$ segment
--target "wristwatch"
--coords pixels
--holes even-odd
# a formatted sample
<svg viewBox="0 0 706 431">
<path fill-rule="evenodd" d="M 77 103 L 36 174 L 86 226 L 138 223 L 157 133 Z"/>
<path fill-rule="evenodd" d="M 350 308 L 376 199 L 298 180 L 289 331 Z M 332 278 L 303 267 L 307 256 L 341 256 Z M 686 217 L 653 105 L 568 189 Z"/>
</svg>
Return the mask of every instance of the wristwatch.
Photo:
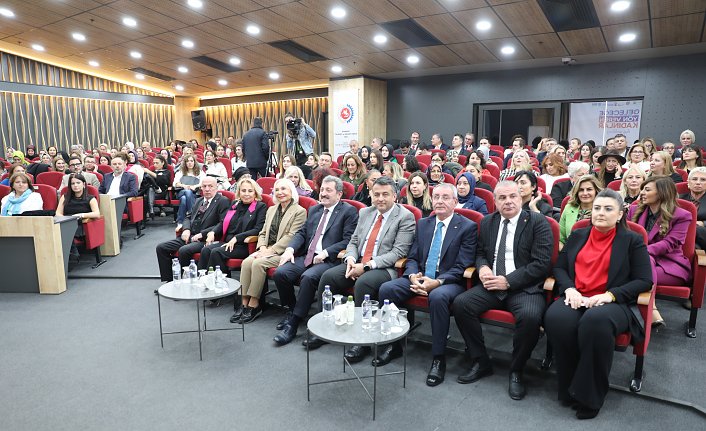
<svg viewBox="0 0 706 431">
<path fill-rule="evenodd" d="M 363 267 L 363 270 L 366 272 L 370 271 L 372 268 L 369 264 L 365 264 Z"/>
</svg>

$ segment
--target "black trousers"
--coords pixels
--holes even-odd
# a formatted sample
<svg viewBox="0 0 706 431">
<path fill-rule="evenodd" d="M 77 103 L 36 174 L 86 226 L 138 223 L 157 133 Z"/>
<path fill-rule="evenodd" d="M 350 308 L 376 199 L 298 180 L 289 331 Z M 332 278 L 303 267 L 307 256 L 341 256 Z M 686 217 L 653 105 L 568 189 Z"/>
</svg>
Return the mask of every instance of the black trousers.
<svg viewBox="0 0 706 431">
<path fill-rule="evenodd" d="M 471 289 L 457 296 L 453 303 L 453 310 L 456 322 L 466 344 L 468 354 L 472 360 L 487 356 L 479 316 L 484 312 L 491 309 L 503 309 L 511 312 L 516 320 L 516 324 L 513 339 L 513 349 L 510 371 L 515 372 L 522 371 L 534 348 L 539 338 L 542 318 L 545 308 L 545 296 L 539 291 L 535 294 L 529 294 L 523 291 L 510 292 L 502 302 L 493 292 L 487 290 L 481 285 L 476 285 Z"/>
<path fill-rule="evenodd" d="M 211 244 L 203 247 L 198 264 L 198 269 L 207 269 L 210 267 L 220 266 L 223 273 L 228 273 L 227 260 L 230 259 L 245 259 L 249 254 L 248 248 L 246 244 L 236 244 L 232 251 L 226 251 L 221 242 L 215 242 Z"/>
<path fill-rule="evenodd" d="M 157 244 L 156 251 L 160 274 L 161 281 L 172 281 L 172 259 L 175 252 L 179 251 L 179 261 L 182 268 L 189 265 L 191 260 L 195 254 L 201 251 L 206 243 L 199 241 L 186 244 L 180 237 L 172 240 Z"/>
<path fill-rule="evenodd" d="M 258 168 L 254 168 L 248 167 L 249 171 L 252 178 L 252 179 L 256 180 L 258 178 L 267 176 L 267 168 L 265 167 Z"/>
<path fill-rule="evenodd" d="M 612 364 L 616 335 L 628 331 L 630 319 L 621 305 L 612 303 L 587 309 L 582 307 L 576 310 L 564 304 L 563 297 L 552 303 L 545 316 L 544 326 L 553 349 L 557 365 L 558 387 L 559 400 L 567 400 L 571 398 L 592 409 L 600 409 L 603 403 L 609 388 L 609 376 Z"/>
<path fill-rule="evenodd" d="M 339 264 L 326 271 L 321 278 L 317 293 L 317 297 L 321 297 L 325 289 L 325 285 L 329 285 L 332 293 L 337 294 L 346 295 L 350 288 L 354 288 L 354 300 L 357 307 L 361 306 L 365 294 L 369 294 L 372 299 L 377 299 L 378 295 L 378 290 L 383 283 L 392 279 L 389 273 L 386 269 L 374 269 L 364 273 L 356 280 L 350 279 L 345 277 L 347 264 Z"/>
<path fill-rule="evenodd" d="M 293 311 L 294 315 L 303 320 L 308 314 L 310 308 L 315 299 L 320 280 L 325 272 L 337 264 L 329 262 L 324 262 L 305 268 L 304 265 L 305 256 L 300 256 L 295 258 L 295 263 L 288 262 L 276 269 L 273 278 L 278 291 L 281 304 Z M 294 285 L 300 285 L 299 294 L 295 298 Z"/>
</svg>

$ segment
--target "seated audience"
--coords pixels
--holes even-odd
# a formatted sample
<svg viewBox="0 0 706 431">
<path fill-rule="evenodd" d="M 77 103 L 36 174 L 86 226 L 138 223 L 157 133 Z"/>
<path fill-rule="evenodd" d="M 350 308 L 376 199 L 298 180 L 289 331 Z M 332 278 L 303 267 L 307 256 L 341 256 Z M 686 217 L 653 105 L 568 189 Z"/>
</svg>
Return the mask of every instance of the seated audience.
<svg viewBox="0 0 706 431">
<path fill-rule="evenodd" d="M 375 169 L 382 173 L 384 166 L 384 161 L 381 152 L 378 150 L 371 150 L 370 153 L 369 162 L 367 166 L 368 171 Z"/>
<path fill-rule="evenodd" d="M 12 165 L 11 166 L 7 171 L 8 177 L 0 181 L 0 185 L 10 186 L 10 178 L 16 173 L 27 173 L 27 170 L 23 164 L 19 163 L 16 163 Z"/>
<path fill-rule="evenodd" d="M 21 215 L 22 213 L 30 211 L 39 211 L 43 209 L 43 201 L 40 193 L 34 191 L 32 181 L 26 173 L 22 172 L 16 172 L 10 178 L 10 191 L 8 195 L 4 196 L 0 202 L 0 215 L 5 216 Z"/>
<path fill-rule="evenodd" d="M 438 164 L 432 163 L 432 165 L 428 168 L 428 172 L 429 184 L 433 187 L 444 182 L 443 170 L 442 166 Z"/>
<path fill-rule="evenodd" d="M 79 219 L 78 228 L 75 237 L 83 237 L 83 223 L 80 221 L 85 218 L 96 218 L 100 217 L 99 205 L 97 199 L 88 192 L 86 179 L 83 174 L 79 172 L 69 174 L 69 190 L 61 194 L 56 211 L 56 216 L 69 216 L 74 215 Z M 70 257 L 77 258 L 79 253 L 75 245 L 72 243 Z"/>
<path fill-rule="evenodd" d="M 577 221 L 585 219 L 590 219 L 594 200 L 597 194 L 603 189 L 595 176 L 591 175 L 585 175 L 577 180 L 574 184 L 570 193 L 570 198 L 561 214 L 559 222 L 560 226 L 560 244 L 565 244 L 567 239 L 571 233 L 572 227 Z"/>
<path fill-rule="evenodd" d="M 666 151 L 655 151 L 652 155 L 649 163 L 650 167 L 650 176 L 667 176 L 676 184 L 684 181 L 679 173 L 675 172 L 671 157 Z"/>
<path fill-rule="evenodd" d="M 80 157 L 76 156 L 72 156 L 69 160 L 69 168 L 72 174 L 81 173 L 83 178 L 85 179 L 86 183 L 98 188 L 100 187 L 100 182 L 95 174 L 88 172 L 83 172 L 83 164 Z M 59 191 L 60 192 L 69 185 L 69 181 L 70 173 L 63 176 Z"/>
<path fill-rule="evenodd" d="M 550 195 L 555 209 L 559 211 L 562 201 L 569 193 L 573 186 L 575 180 L 591 172 L 589 165 L 584 162 L 574 161 L 569 164 L 567 172 L 570 180 L 556 183 L 552 188 Z"/>
<path fill-rule="evenodd" d="M 366 170 L 369 164 L 370 160 L 370 154 L 371 148 L 368 146 L 362 146 L 358 152 L 358 155 L 361 160 L 366 167 Z"/>
<path fill-rule="evenodd" d="M 214 152 L 210 150 L 206 150 L 204 153 L 204 162 L 202 169 L 205 175 L 216 178 L 219 190 L 226 190 L 231 186 L 227 179 L 232 175 L 226 169 L 222 162 L 217 159 Z"/>
<path fill-rule="evenodd" d="M 149 184 L 147 191 L 148 214 L 152 217 L 154 216 L 154 203 L 156 199 L 167 199 L 169 192 L 168 190 L 172 183 L 171 172 L 167 167 L 166 159 L 160 154 L 153 159 L 153 169 L 144 168 L 145 174 L 145 179 L 142 184 Z M 159 216 L 165 216 L 163 209 Z"/>
<path fill-rule="evenodd" d="M 457 150 L 449 150 L 447 153 L 447 160 L 444 166 L 449 172 L 453 177 L 457 176 L 459 172 L 463 170 L 464 167 L 459 163 L 459 158 L 460 152 Z"/>
<path fill-rule="evenodd" d="M 458 199 L 458 208 L 470 209 L 479 212 L 484 215 L 488 214 L 487 204 L 485 200 L 475 195 L 476 181 L 474 176 L 467 172 L 463 172 L 456 179 L 456 183 Z"/>
<path fill-rule="evenodd" d="M 635 144 L 629 148 L 627 156 L 627 162 L 623 164 L 623 170 L 626 170 L 628 167 L 636 165 L 645 171 L 650 171 L 650 164 L 649 160 L 646 156 L 646 152 L 643 144 L 639 143 Z"/>
<path fill-rule="evenodd" d="M 429 190 L 429 184 L 426 175 L 421 172 L 414 172 L 409 176 L 405 192 L 405 195 L 400 197 L 399 202 L 403 204 L 409 204 L 421 210 L 424 217 L 428 217 L 433 209 L 432 206 L 431 196 Z"/>
<path fill-rule="evenodd" d="M 522 202 L 522 209 L 528 211 L 537 212 L 550 217 L 553 215 L 553 207 L 543 199 L 543 196 L 538 187 L 537 182 L 537 177 L 533 171 L 520 171 L 516 173 L 514 180 L 518 185 Z"/>
<path fill-rule="evenodd" d="M 482 151 L 478 150 L 470 153 L 467 159 L 465 170 L 467 171 L 469 165 L 477 165 L 480 169 L 481 174 L 491 175 L 490 171 L 486 168 L 487 164 L 491 163 L 496 166 L 492 159 L 486 159 Z"/>
<path fill-rule="evenodd" d="M 362 161 L 356 154 L 347 154 L 343 160 L 343 174 L 341 174 L 340 179 L 353 185 L 356 189 L 365 179 L 367 175 L 367 170 L 364 163 Z"/>
<path fill-rule="evenodd" d="M 567 171 L 567 166 L 559 156 L 555 154 L 550 154 L 542 160 L 542 165 L 544 173 L 540 176 L 544 181 L 546 185 L 546 193 L 550 194 L 554 183 L 557 179 L 564 178 L 569 178 Z"/>
<path fill-rule="evenodd" d="M 138 189 L 137 180 L 133 174 L 126 172 L 126 156 L 122 154 L 117 154 L 111 161 L 112 172 L 105 175 L 99 189 L 100 194 L 107 194 L 113 197 L 123 196 L 134 197 L 138 195 Z"/>
<path fill-rule="evenodd" d="M 231 167 L 234 174 L 239 167 L 246 167 L 246 160 L 243 151 L 242 144 L 242 140 L 238 140 L 241 141 L 235 144 L 235 149 L 233 155 L 231 159 Z"/>
<path fill-rule="evenodd" d="M 615 151 L 611 150 L 606 152 L 597 159 L 600 166 L 597 176 L 602 187 L 606 188 L 610 182 L 621 179 L 623 169 L 622 167 L 626 162 L 624 157 Z"/>
<path fill-rule="evenodd" d="M 358 190 L 355 194 L 351 199 L 362 203 L 367 206 L 371 206 L 372 202 L 370 192 L 371 189 L 376 180 L 382 176 L 381 172 L 376 169 L 373 169 L 368 171 L 366 179 L 361 188 L 359 192 Z"/>
<path fill-rule="evenodd" d="M 280 159 L 279 164 L 279 170 L 277 178 L 286 178 L 285 173 L 288 168 L 296 165 L 294 157 L 288 154 L 284 154 Z"/>
<path fill-rule="evenodd" d="M 295 166 L 290 166 L 284 173 L 284 177 L 290 180 L 295 186 L 298 195 L 303 196 L 310 197 L 313 192 L 312 188 L 306 180 L 303 173 L 299 167 Z"/>
<path fill-rule="evenodd" d="M 62 173 L 67 174 L 69 173 L 68 168 L 68 166 L 66 160 L 61 156 L 55 156 L 53 160 L 52 165 L 53 171 Z"/>
<path fill-rule="evenodd" d="M 330 168 L 321 168 L 314 171 L 312 178 L 313 186 L 313 190 L 311 194 L 311 198 L 318 200 L 319 195 L 319 191 L 322 184 L 324 178 L 328 176 L 336 176 L 336 173 Z"/>
<path fill-rule="evenodd" d="M 681 150 L 681 162 L 678 167 L 687 171 L 688 172 L 697 167 L 703 166 L 703 165 L 701 148 L 695 145 L 688 144 L 683 146 Z"/>
<path fill-rule="evenodd" d="M 696 206 L 697 210 L 696 245 L 699 249 L 706 250 L 706 227 L 703 226 L 706 219 L 706 167 L 693 168 L 689 175 L 687 184 L 689 191 L 679 197 L 691 202 Z"/>
<path fill-rule="evenodd" d="M 383 162 L 396 163 L 397 163 L 397 160 L 394 154 L 393 146 L 389 144 L 385 144 L 380 147 L 380 151 L 383 161 Z"/>
<path fill-rule="evenodd" d="M 178 228 L 183 223 L 188 210 L 193 207 L 201 182 L 206 176 L 200 168 L 194 155 L 188 155 L 183 158 L 182 166 L 175 173 L 173 184 L 177 199 L 180 201 L 176 220 Z"/>
<path fill-rule="evenodd" d="M 493 192 L 492 187 L 488 184 L 482 181 L 481 167 L 477 164 L 468 164 L 465 169 L 465 171 L 473 176 L 476 180 L 476 188 L 479 188 Z"/>
<path fill-rule="evenodd" d="M 395 182 L 396 188 L 398 191 L 405 187 L 407 183 L 407 181 L 404 176 L 402 168 L 399 164 L 395 163 L 390 163 L 385 163 L 382 175 L 392 178 Z"/>
<path fill-rule="evenodd" d="M 638 294 L 651 290 L 652 276 L 647 249 L 641 236 L 628 230 L 625 221 L 622 198 L 615 191 L 607 189 L 597 195 L 592 208 L 592 226 L 577 230 L 570 235 L 554 266 L 555 290 L 561 297 L 552 303 L 545 315 L 544 324 L 557 361 L 558 397 L 562 405 L 575 407 L 577 419 L 591 419 L 598 414 L 607 394 L 616 336 L 629 331 L 636 341 L 644 339 L 644 323 L 637 309 Z"/>
<path fill-rule="evenodd" d="M 418 161 L 414 155 L 408 155 L 403 158 L 402 167 L 405 172 L 413 173 L 416 172 L 421 172 L 421 168 Z"/>
<path fill-rule="evenodd" d="M 590 165 L 593 163 L 592 156 L 593 151 L 594 153 L 594 147 L 587 142 L 582 144 L 579 150 L 579 156 L 576 160 L 584 162 Z"/>
<path fill-rule="evenodd" d="M 623 173 L 623 176 L 619 193 L 623 199 L 626 211 L 631 204 L 639 198 L 641 189 L 640 187 L 642 183 L 647 177 L 646 173 L 637 166 L 633 166 Z"/>
<path fill-rule="evenodd" d="M 509 160 L 508 164 L 508 168 L 501 171 L 499 179 L 504 180 L 515 176 L 517 172 L 521 171 L 525 171 L 534 172 L 531 165 L 528 153 L 522 149 L 516 149 L 512 154 L 512 156 Z"/>
</svg>

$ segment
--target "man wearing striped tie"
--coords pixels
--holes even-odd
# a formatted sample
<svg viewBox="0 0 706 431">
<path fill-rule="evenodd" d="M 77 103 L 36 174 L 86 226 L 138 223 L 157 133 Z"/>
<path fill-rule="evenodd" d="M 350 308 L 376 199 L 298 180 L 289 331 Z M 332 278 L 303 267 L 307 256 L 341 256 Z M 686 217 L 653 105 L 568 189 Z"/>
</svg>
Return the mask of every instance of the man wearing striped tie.
<svg viewBox="0 0 706 431">
<path fill-rule="evenodd" d="M 388 299 L 400 307 L 410 298 L 416 295 L 428 297 L 432 336 L 432 349 L 433 361 L 425 383 L 429 386 L 436 386 L 443 382 L 446 368 L 445 351 L 450 322 L 450 306 L 455 298 L 465 290 L 464 286 L 463 275 L 466 268 L 474 265 L 476 249 L 477 224 L 463 216 L 454 213 L 454 209 L 458 203 L 457 191 L 454 185 L 443 183 L 434 187 L 432 199 L 435 215 L 420 219 L 417 225 L 416 235 L 411 247 L 403 277 L 385 283 L 380 287 L 379 296 L 380 301 Z M 402 347 L 400 343 L 391 343 L 373 361 L 376 366 L 383 366 L 402 354 Z"/>
</svg>

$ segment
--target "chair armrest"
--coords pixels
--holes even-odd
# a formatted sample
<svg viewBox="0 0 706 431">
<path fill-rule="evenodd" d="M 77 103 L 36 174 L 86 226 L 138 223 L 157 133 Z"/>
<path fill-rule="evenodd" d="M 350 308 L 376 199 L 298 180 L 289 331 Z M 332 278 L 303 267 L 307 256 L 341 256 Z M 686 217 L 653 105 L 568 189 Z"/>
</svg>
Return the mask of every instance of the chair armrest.
<svg viewBox="0 0 706 431">
<path fill-rule="evenodd" d="M 706 251 L 702 250 L 695 250 L 695 252 L 696 262 L 698 266 L 706 266 Z"/>
<path fill-rule="evenodd" d="M 347 251 L 343 250 L 339 252 L 337 256 L 338 259 L 343 259 L 343 258 L 345 255 L 346 252 Z"/>
<path fill-rule="evenodd" d="M 395 268 L 399 270 L 400 269 L 404 269 L 406 266 L 407 258 L 399 258 L 395 263 Z"/>
<path fill-rule="evenodd" d="M 136 197 L 131 197 L 127 198 L 128 203 L 129 202 L 133 201 L 142 200 L 144 199 L 143 196 L 138 196 Z"/>
<path fill-rule="evenodd" d="M 84 218 L 82 219 L 82 223 L 85 224 L 89 223 L 93 221 L 104 219 L 104 216 L 102 215 L 98 216 L 100 217 L 90 218 Z"/>
<path fill-rule="evenodd" d="M 694 257 L 694 261 L 692 265 L 692 275 L 693 279 L 691 301 L 692 299 L 692 307 L 698 309 L 703 305 L 705 291 L 704 293 L 706 282 L 706 252 L 703 250 L 696 250 Z"/>
<path fill-rule="evenodd" d="M 638 296 L 638 300 L 637 301 L 638 305 L 646 306 L 649 305 L 651 297 L 651 292 L 643 292 Z"/>
<path fill-rule="evenodd" d="M 548 277 L 545 281 L 544 285 L 543 287 L 544 291 L 553 292 L 555 283 L 555 279 L 552 277 Z"/>
<path fill-rule="evenodd" d="M 244 243 L 248 244 L 249 243 L 257 243 L 258 239 L 258 236 L 249 236 L 244 239 Z"/>
<path fill-rule="evenodd" d="M 464 272 L 463 277 L 468 279 L 472 279 L 476 272 L 476 267 L 467 267 Z"/>
</svg>

